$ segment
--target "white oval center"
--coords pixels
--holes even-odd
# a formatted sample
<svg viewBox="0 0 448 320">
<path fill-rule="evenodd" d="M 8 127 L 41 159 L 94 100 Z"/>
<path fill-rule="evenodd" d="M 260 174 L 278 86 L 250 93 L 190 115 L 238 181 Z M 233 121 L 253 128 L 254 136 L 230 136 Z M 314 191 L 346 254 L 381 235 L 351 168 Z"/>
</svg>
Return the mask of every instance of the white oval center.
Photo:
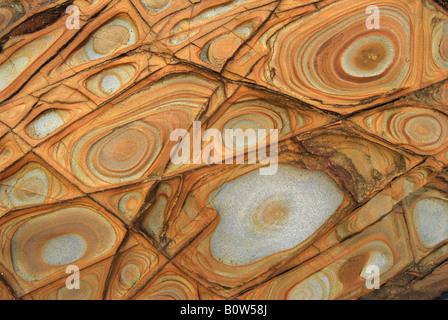
<svg viewBox="0 0 448 320">
<path fill-rule="evenodd" d="M 321 171 L 311 171 L 295 167 L 291 165 L 279 165 L 277 173 L 271 176 L 261 176 L 257 170 L 226 183 L 209 195 L 210 203 L 218 212 L 220 216 L 220 222 L 211 239 L 211 252 L 214 257 L 221 262 L 228 265 L 239 266 L 250 264 L 260 260 L 272 254 L 292 248 L 304 241 L 322 226 L 334 213 L 343 201 L 344 194 L 337 184 L 325 173 Z"/>
<path fill-rule="evenodd" d="M 62 235 L 50 240 L 46 245 L 44 249 L 44 259 L 48 264 L 53 265 L 63 265 L 75 261 L 79 259 L 83 256 L 86 251 L 87 247 L 85 240 L 81 237 L 75 234 L 65 234 L 67 235 Z"/>
<path fill-rule="evenodd" d="M 114 75 L 106 75 L 102 80 L 101 84 L 101 88 L 105 93 L 110 94 L 114 93 L 115 92 L 120 89 L 121 85 L 121 84 L 118 78 Z"/>
</svg>

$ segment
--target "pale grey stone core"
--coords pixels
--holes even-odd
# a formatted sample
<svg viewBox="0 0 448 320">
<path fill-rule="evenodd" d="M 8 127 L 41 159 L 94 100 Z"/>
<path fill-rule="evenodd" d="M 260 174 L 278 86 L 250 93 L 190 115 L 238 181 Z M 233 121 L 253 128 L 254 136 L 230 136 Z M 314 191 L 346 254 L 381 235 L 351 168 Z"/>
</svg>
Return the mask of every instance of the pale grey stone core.
<svg viewBox="0 0 448 320">
<path fill-rule="evenodd" d="M 253 263 L 275 253 L 293 248 L 308 238 L 324 224 L 335 212 L 342 203 L 344 194 L 338 185 L 325 173 L 321 171 L 312 171 L 288 165 L 279 165 L 277 173 L 271 176 L 261 176 L 256 170 L 224 184 L 210 195 L 210 203 L 218 212 L 220 216 L 220 222 L 211 239 L 211 253 L 216 259 L 225 264 L 235 266 L 240 266 Z"/>
<path fill-rule="evenodd" d="M 413 215 L 415 228 L 422 243 L 425 247 L 429 248 L 448 238 L 448 202 L 441 199 L 431 198 L 426 198 L 418 201 L 414 208 Z"/>
</svg>

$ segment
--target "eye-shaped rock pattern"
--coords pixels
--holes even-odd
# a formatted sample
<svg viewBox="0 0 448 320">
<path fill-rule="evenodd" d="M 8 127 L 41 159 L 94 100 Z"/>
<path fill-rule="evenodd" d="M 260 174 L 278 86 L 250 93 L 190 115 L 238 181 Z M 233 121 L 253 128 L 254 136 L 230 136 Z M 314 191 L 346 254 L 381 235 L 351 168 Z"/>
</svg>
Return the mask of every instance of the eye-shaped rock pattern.
<svg viewBox="0 0 448 320">
<path fill-rule="evenodd" d="M 187 195 L 182 191 L 191 187 L 184 183 L 178 197 L 180 207 L 176 204 L 170 216 L 160 216 L 156 218 L 155 212 L 150 212 L 143 222 L 144 229 L 154 232 L 158 229 L 150 227 L 162 220 L 162 233 L 169 242 L 164 246 L 167 254 L 172 255 L 182 248 L 181 243 L 187 242 L 192 233 L 204 229 L 189 246 L 179 253 L 174 259 L 177 264 L 187 268 L 189 273 L 210 289 L 222 286 L 219 293 L 226 297 L 231 297 L 253 285 L 254 279 L 261 279 L 268 276 L 260 270 L 264 270 L 269 274 L 275 266 L 283 263 L 310 244 L 342 215 L 347 208 L 350 197 L 341 190 L 337 182 L 322 170 L 311 170 L 294 166 L 286 162 L 294 157 L 281 156 L 276 174 L 269 176 L 260 176 L 258 170 L 252 170 L 250 165 L 244 167 L 243 171 L 236 169 L 221 170 L 219 179 L 210 169 L 200 169 L 196 177 L 192 174 L 185 177 L 186 181 L 199 178 L 200 182 L 193 186 Z M 170 197 L 177 194 L 174 182 L 164 188 L 164 195 Z M 314 210 L 313 205 L 321 209 Z"/>
<path fill-rule="evenodd" d="M 448 284 L 448 40 L 448 7 L 440 0 L 209 0 L 0 0 L 0 300 L 162 300 L 344 299 L 445 298 Z M 370 285 L 378 279 L 380 288 L 374 291 Z"/>
<path fill-rule="evenodd" d="M 439 189 L 447 184 L 443 181 L 436 179 L 430 184 L 410 195 L 403 201 L 403 208 L 410 225 L 410 233 L 416 258 L 420 260 L 435 248 L 447 243 L 448 238 L 447 219 L 447 213 L 448 199 L 446 193 Z"/>
<path fill-rule="evenodd" d="M 260 176 L 257 172 L 253 172 L 225 184 L 210 194 L 209 199 L 211 205 L 220 215 L 219 224 L 210 241 L 210 248 L 212 256 L 222 263 L 234 266 L 244 266 L 255 262 L 275 253 L 289 249 L 299 244 L 314 233 L 338 208 L 342 202 L 343 194 L 335 182 L 323 173 L 316 171 L 308 171 L 290 166 L 280 165 L 276 174 L 273 178 Z"/>
<path fill-rule="evenodd" d="M 330 256 L 319 256 L 290 271 L 243 295 L 243 299 L 263 299 L 316 300 L 353 299 L 366 292 L 365 284 L 371 273 L 369 266 L 377 266 L 380 273 L 380 281 L 384 281 L 394 274 L 396 269 L 405 269 L 412 258 L 411 249 L 404 239 L 400 238 L 399 231 L 403 230 L 405 222 L 400 215 L 396 214 L 388 217 L 373 227 L 360 239 L 355 238 L 348 241 L 345 245 L 333 247 L 329 252 Z M 324 266 L 324 268 L 316 272 L 316 266 Z M 374 229 L 380 227 L 381 233 Z"/>
<path fill-rule="evenodd" d="M 191 280 L 185 275 L 180 272 L 174 265 L 168 264 L 158 275 L 154 277 L 142 291 L 133 297 L 133 299 L 140 300 L 198 300 L 198 284 Z"/>
<path fill-rule="evenodd" d="M 187 129 L 196 116 L 204 107 L 218 85 L 217 83 L 195 75 L 181 74 L 161 79 L 150 85 L 143 86 L 136 92 L 117 104 L 111 104 L 82 120 L 88 123 L 83 131 L 79 130 L 69 132 L 62 137 L 57 135 L 53 141 L 54 145 L 43 145 L 38 152 L 45 157 L 50 157 L 54 164 L 64 169 L 81 183 L 80 187 L 89 190 L 113 187 L 117 185 L 141 181 L 152 173 L 155 175 L 170 159 L 168 146 L 171 132 L 180 128 Z M 154 98 L 145 100 L 149 94 Z"/>
<path fill-rule="evenodd" d="M 277 76 L 273 78 L 274 83 L 280 83 L 291 91 L 303 95 L 320 92 L 328 97 L 335 96 L 339 98 L 333 99 L 329 98 L 325 99 L 328 104 L 351 104 L 350 96 L 355 96 L 356 102 L 361 98 L 369 99 L 378 89 L 378 95 L 392 87 L 406 84 L 411 68 L 410 64 L 405 61 L 411 59 L 411 45 L 410 41 L 412 12 L 398 5 L 380 6 L 383 16 L 381 29 L 368 32 L 365 27 L 365 4 L 360 2 L 359 7 L 355 6 L 351 9 L 339 13 L 336 7 L 328 8 L 332 13 L 328 19 L 332 22 L 319 28 L 299 23 L 291 25 L 276 36 L 275 41 L 282 44 L 278 51 L 273 55 L 268 63 L 267 70 L 275 68 Z M 285 76 L 291 72 L 285 66 L 293 68 L 295 77 L 289 79 Z M 280 62 L 285 60 L 292 62 L 287 64 Z M 318 20 L 314 20 L 310 23 L 315 24 Z"/>
<path fill-rule="evenodd" d="M 97 30 L 90 38 L 84 46 L 76 52 L 68 59 L 69 65 L 74 67 L 109 56 L 120 50 L 133 45 L 138 41 L 138 31 L 131 18 L 125 15 L 120 15 Z"/>
<path fill-rule="evenodd" d="M 0 66 L 0 72 L 1 76 L 0 87 L 0 92 L 2 92 L 13 84 L 12 83 L 27 70 L 29 70 L 29 67 L 53 44 L 56 39 L 55 35 L 48 35 L 39 38 L 28 43 L 16 51 L 5 61 Z"/>
<path fill-rule="evenodd" d="M 394 146 L 386 145 L 378 140 L 370 140 L 366 137 L 360 138 L 355 131 L 348 131 L 344 128 L 336 126 L 326 132 L 323 131 L 310 138 L 303 141 L 306 150 L 314 154 L 320 155 L 328 159 L 329 165 L 334 165 L 337 170 L 342 170 L 349 173 L 348 180 L 345 180 L 346 187 L 352 191 L 353 195 L 358 202 L 363 201 L 372 191 L 388 182 L 393 178 L 409 170 L 419 162 L 421 158 L 402 152 L 398 152 Z"/>
<path fill-rule="evenodd" d="M 223 148 L 222 147 L 223 159 L 226 159 L 226 154 L 238 154 L 250 152 L 262 145 L 269 145 L 270 134 L 271 130 L 278 130 L 278 135 L 277 139 L 280 141 L 299 134 L 328 124 L 338 119 L 329 115 L 325 115 L 317 111 L 310 109 L 303 105 L 296 105 L 287 100 L 283 100 L 282 97 L 267 96 L 260 100 L 261 93 L 242 87 L 210 118 L 208 125 L 209 128 L 220 130 L 221 132 Z M 241 141 L 233 139 L 225 133 L 229 130 L 247 132 L 247 130 L 255 132 L 254 138 L 247 139 L 243 144 Z"/>
<path fill-rule="evenodd" d="M 32 292 L 23 297 L 24 300 L 98 300 L 102 298 L 105 285 L 112 258 L 109 258 L 101 262 L 97 263 L 92 266 L 79 271 L 79 289 L 68 289 L 66 285 L 66 279 L 61 279 L 53 283 Z"/>
<path fill-rule="evenodd" d="M 302 7 L 286 12 L 266 24 L 257 38 L 253 38 L 248 44 L 227 67 L 228 75 L 237 74 L 273 89 L 306 101 L 322 108 L 335 111 L 343 114 L 369 106 L 372 102 L 384 99 L 390 99 L 397 95 L 402 95 L 402 90 L 409 87 L 417 89 L 423 86 L 446 78 L 446 72 L 444 53 L 445 25 L 447 17 L 426 2 L 423 4 L 405 0 L 396 2 L 380 1 L 375 3 L 375 10 L 379 15 L 378 27 L 368 27 L 373 10 L 365 10 L 372 4 L 368 1 L 350 1 L 325 4 L 321 9 L 302 18 L 304 14 L 315 9 Z M 422 83 L 419 79 L 422 73 L 426 75 Z M 418 43 L 426 43 L 423 50 L 419 47 Z M 424 58 L 427 63 L 418 64 Z M 420 32 L 416 30 L 416 25 L 420 26 Z M 436 25 L 430 21 L 439 21 Z"/>
<path fill-rule="evenodd" d="M 26 293 L 35 288 L 60 278 L 65 278 L 65 267 L 73 264 L 83 267 L 112 255 L 120 243 L 124 230 L 114 219 L 107 216 L 95 205 L 85 199 L 71 204 L 60 205 L 34 210 L 22 211 L 8 216 L 0 231 L 3 246 L 1 254 L 2 258 L 1 268 L 3 273 L 7 274 L 7 281 L 17 293 Z"/>
<path fill-rule="evenodd" d="M 0 171 L 2 171 L 15 162 L 23 157 L 31 148 L 26 142 L 15 134 L 10 132 L 3 136 L 0 140 Z"/>
<path fill-rule="evenodd" d="M 3 215 L 10 211 L 43 204 L 53 203 L 59 201 L 66 200 L 82 196 L 82 193 L 77 190 L 67 181 L 57 173 L 53 172 L 43 164 L 35 157 L 31 156 L 27 156 L 16 165 L 9 171 L 14 174 L 8 175 L 0 174 L 0 215 Z"/>
<path fill-rule="evenodd" d="M 167 261 L 165 257 L 159 254 L 157 250 L 148 243 L 143 237 L 136 235 L 131 235 L 124 245 L 121 249 L 111 275 L 108 290 L 106 295 L 106 299 L 119 300 L 132 296 L 145 285 L 147 280 L 151 278 Z"/>
<path fill-rule="evenodd" d="M 422 154 L 436 154 L 448 147 L 447 141 L 448 129 L 448 118 L 446 114 L 434 110 L 409 106 L 390 108 L 363 113 L 362 116 L 355 116 L 353 120 L 368 131 L 392 143 Z"/>
</svg>

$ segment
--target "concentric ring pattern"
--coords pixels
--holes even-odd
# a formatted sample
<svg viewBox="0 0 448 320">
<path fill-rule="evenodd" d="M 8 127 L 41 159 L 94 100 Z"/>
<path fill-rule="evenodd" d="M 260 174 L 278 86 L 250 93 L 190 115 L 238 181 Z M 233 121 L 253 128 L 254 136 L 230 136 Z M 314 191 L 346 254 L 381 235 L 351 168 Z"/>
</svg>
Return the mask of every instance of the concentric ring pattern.
<svg viewBox="0 0 448 320">
<path fill-rule="evenodd" d="M 241 300 L 447 299 L 448 283 L 448 5 L 442 0 L 0 0 L 0 300 L 235 300 L 239 307 L 249 306 Z M 184 309 L 167 308 L 162 316 L 168 317 Z"/>
<path fill-rule="evenodd" d="M 413 62 L 416 57 L 416 47 L 414 29 L 414 11 L 406 1 L 379 3 L 381 29 L 366 29 L 366 17 L 364 1 L 347 8 L 335 6 L 324 9 L 327 21 L 323 24 L 316 19 L 311 18 L 295 21 L 284 28 L 269 41 L 269 46 L 279 48 L 272 53 L 263 71 L 265 79 L 271 84 L 298 97 L 321 100 L 324 104 L 350 106 L 375 96 L 391 92 L 394 88 L 407 87 L 413 83 L 415 75 Z M 271 78 L 271 69 L 275 69 L 275 76 Z"/>
</svg>

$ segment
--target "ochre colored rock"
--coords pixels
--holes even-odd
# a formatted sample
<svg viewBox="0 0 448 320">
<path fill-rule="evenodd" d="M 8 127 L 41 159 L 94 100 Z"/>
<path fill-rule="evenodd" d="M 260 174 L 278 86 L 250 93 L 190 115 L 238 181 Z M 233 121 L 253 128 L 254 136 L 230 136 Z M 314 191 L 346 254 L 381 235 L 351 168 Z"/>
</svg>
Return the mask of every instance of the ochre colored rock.
<svg viewBox="0 0 448 320">
<path fill-rule="evenodd" d="M 190 300 L 253 299 L 447 299 L 448 281 L 448 6 L 439 0 L 234 0 L 0 0 L 0 300 L 75 300 L 186 299 Z"/>
</svg>

